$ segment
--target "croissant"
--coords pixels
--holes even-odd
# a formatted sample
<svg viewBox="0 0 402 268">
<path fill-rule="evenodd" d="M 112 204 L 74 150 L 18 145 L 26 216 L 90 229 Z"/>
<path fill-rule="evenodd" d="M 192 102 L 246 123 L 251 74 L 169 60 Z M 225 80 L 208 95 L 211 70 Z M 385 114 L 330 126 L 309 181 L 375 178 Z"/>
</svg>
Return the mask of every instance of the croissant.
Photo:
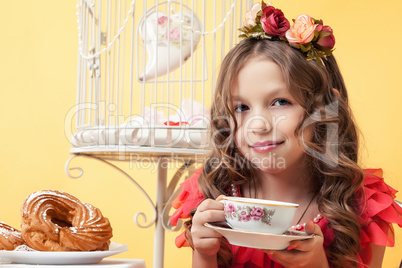
<svg viewBox="0 0 402 268">
<path fill-rule="evenodd" d="M 53 190 L 46 190 L 33 193 L 26 198 L 21 207 L 22 220 L 21 227 L 21 234 L 27 245 L 35 250 L 44 251 L 85 251 L 108 250 L 112 233 L 112 229 L 108 219 L 104 217 L 99 209 L 89 204 L 82 203 L 79 199 L 67 193 Z"/>
</svg>

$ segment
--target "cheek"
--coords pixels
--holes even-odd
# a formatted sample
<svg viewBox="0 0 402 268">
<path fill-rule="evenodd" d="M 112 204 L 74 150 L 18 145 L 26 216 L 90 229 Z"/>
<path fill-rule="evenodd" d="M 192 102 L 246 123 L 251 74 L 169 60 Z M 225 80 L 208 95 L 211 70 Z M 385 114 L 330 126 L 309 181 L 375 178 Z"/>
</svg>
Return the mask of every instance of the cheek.
<svg viewBox="0 0 402 268">
<path fill-rule="evenodd" d="M 274 134 L 280 135 L 279 134 L 287 136 L 289 138 L 295 138 L 296 136 L 296 135 L 295 131 L 298 126 L 299 125 L 297 121 L 288 118 L 286 119 L 281 121 L 276 124 L 273 130 L 277 132 L 277 133 Z"/>
<path fill-rule="evenodd" d="M 285 115 L 282 115 L 282 117 L 277 117 L 281 119 L 282 120 L 277 120 L 275 127 L 277 131 L 278 131 L 287 135 L 285 136 L 292 137 L 296 137 L 296 133 L 295 132 L 301 123 L 303 119 L 303 115 L 299 113 L 289 113 Z M 307 132 L 310 133 L 310 131 Z"/>
<path fill-rule="evenodd" d="M 240 148 L 243 142 L 242 140 L 242 136 L 243 136 L 241 132 L 242 131 L 241 129 L 237 129 L 235 132 L 234 139 L 235 143 L 238 148 Z"/>
<path fill-rule="evenodd" d="M 300 139 L 310 142 L 313 140 L 314 131 L 314 127 L 311 125 L 310 125 L 306 127 L 302 127 L 300 135 Z"/>
<path fill-rule="evenodd" d="M 234 138 L 235 146 L 239 149 L 243 154 L 245 149 L 248 145 L 247 141 L 245 138 L 245 132 L 244 128 L 240 127 L 240 129 L 239 127 L 235 133 Z"/>
<path fill-rule="evenodd" d="M 233 132 L 234 134 L 234 141 L 236 145 L 237 146 L 239 147 L 241 143 L 242 131 L 241 121 L 240 122 L 239 118 L 236 118 L 237 125 L 237 129 L 235 129 L 235 125 L 233 120 L 232 120 L 229 122 L 232 134 Z"/>
</svg>

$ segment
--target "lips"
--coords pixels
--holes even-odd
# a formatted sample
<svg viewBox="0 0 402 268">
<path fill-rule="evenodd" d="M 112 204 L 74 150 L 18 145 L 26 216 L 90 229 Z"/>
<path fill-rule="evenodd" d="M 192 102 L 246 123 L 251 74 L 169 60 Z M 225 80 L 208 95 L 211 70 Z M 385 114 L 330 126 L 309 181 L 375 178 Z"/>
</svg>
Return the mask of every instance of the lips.
<svg viewBox="0 0 402 268">
<path fill-rule="evenodd" d="M 265 141 L 263 142 L 257 142 L 250 146 L 254 151 L 259 152 L 267 152 L 275 149 L 280 146 L 280 145 L 284 143 L 284 141 Z"/>
</svg>

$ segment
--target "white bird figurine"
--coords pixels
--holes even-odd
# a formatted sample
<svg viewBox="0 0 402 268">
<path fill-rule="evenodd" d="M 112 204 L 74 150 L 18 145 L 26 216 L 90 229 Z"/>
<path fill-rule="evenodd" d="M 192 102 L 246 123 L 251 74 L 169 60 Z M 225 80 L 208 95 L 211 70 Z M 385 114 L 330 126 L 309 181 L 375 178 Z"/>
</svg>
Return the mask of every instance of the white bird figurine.
<svg viewBox="0 0 402 268">
<path fill-rule="evenodd" d="M 178 68 L 188 59 L 196 48 L 201 38 L 201 23 L 197 16 L 192 12 L 177 12 L 169 16 L 160 10 L 150 9 L 141 19 L 139 25 L 139 33 L 144 41 L 147 54 L 147 63 L 144 72 L 138 77 L 139 81 L 154 79 L 173 71 Z"/>
</svg>

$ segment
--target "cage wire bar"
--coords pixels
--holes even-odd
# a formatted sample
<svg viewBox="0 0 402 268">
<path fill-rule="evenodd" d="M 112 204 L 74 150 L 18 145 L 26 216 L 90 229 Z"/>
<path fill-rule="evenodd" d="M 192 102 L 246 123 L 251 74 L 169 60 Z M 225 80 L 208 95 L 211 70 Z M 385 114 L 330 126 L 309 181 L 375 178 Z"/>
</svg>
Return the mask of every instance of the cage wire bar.
<svg viewBox="0 0 402 268">
<path fill-rule="evenodd" d="M 209 148 L 208 133 L 209 111 L 220 63 L 228 51 L 238 42 L 238 29 L 242 25 L 245 12 L 251 7 L 253 0 L 180 0 L 176 1 L 102 0 L 77 0 L 78 53 L 76 105 L 65 119 L 70 120 L 71 146 L 70 152 L 76 155 L 92 156 L 99 159 L 108 160 L 131 161 L 133 154 L 140 157 L 168 157 L 169 161 L 197 162 L 202 160 Z M 156 220 L 154 255 L 154 267 L 163 267 L 164 227 Z M 166 196 L 166 170 L 160 167 L 157 180 L 157 192 L 156 208 L 170 197 Z"/>
</svg>

